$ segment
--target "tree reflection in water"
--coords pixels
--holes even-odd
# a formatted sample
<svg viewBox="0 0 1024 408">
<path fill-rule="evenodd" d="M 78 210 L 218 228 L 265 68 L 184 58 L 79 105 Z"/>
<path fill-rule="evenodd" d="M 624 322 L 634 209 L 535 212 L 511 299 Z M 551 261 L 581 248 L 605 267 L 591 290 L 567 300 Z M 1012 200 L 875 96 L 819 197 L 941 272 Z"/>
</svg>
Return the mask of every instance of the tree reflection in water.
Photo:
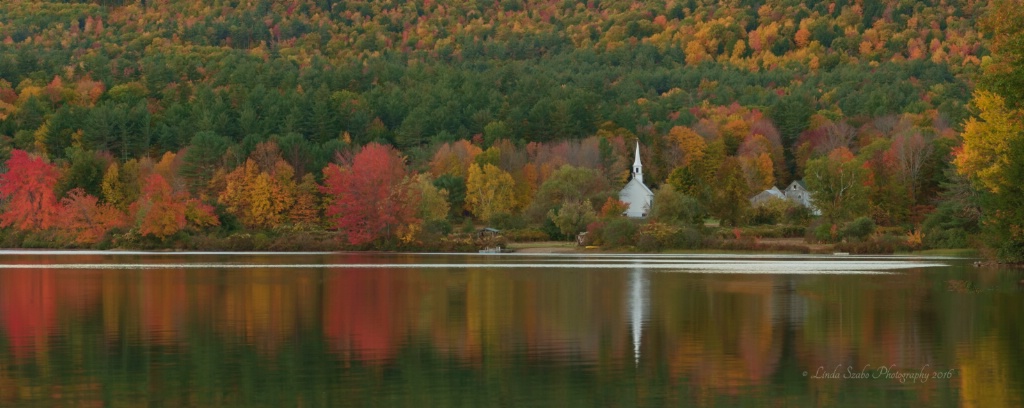
<svg viewBox="0 0 1024 408">
<path fill-rule="evenodd" d="M 292 256 L 270 255 L 231 256 L 107 255 L 76 256 L 71 263 L 165 264 L 169 267 L 132 270 L 0 268 L 0 406 L 96 405 L 245 406 L 354 406 L 545 405 L 549 406 L 782 405 L 910 405 L 1021 406 L 1023 352 L 1021 348 L 1024 302 L 1013 272 L 966 267 L 967 261 L 949 261 L 954 267 L 906 270 L 892 275 L 783 275 L 767 273 L 693 273 L 648 267 L 652 261 L 637 258 L 618 269 L 587 269 L 580 259 L 341 254 Z M 817 380 L 810 378 L 819 369 L 891 365 L 903 370 L 954 370 L 954 378 L 909 384 L 890 380 Z M 379 263 L 473 263 L 476 267 L 400 268 L 274 268 L 272 264 L 370 264 Z M 2 263 L 52 264 L 65 261 L 50 255 L 3 256 Z M 573 264 L 573 268 L 488 268 L 487 262 Z M 949 291 L 949 280 L 972 282 L 975 292 Z M 250 269 L 216 268 L 216 263 L 269 265 Z M 174 262 L 203 262 L 210 268 L 176 269 Z"/>
</svg>

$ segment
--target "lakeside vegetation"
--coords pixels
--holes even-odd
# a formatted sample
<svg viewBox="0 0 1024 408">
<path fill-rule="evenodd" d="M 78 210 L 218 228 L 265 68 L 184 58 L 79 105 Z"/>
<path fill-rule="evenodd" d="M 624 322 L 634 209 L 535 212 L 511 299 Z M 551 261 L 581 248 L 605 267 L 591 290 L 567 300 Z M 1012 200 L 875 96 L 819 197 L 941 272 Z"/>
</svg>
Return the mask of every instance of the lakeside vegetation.
<svg viewBox="0 0 1024 408">
<path fill-rule="evenodd" d="M 493 244 L 474 233 L 481 226 L 500 228 L 508 241 L 567 240 L 586 230 L 589 244 L 650 250 L 744 246 L 747 239 L 794 236 L 846 246 L 851 252 L 977 246 L 990 256 L 1017 262 L 1024 260 L 1024 138 L 1021 131 L 1021 12 L 1005 1 L 663 1 L 341 2 L 326 0 L 267 1 L 65 1 L 13 0 L 0 7 L 0 247 L 53 247 L 236 249 L 392 249 L 469 250 Z M 646 182 L 657 192 L 651 218 L 640 222 L 622 219 L 616 192 L 627 180 L 634 141 L 641 142 Z M 748 199 L 759 191 L 804 179 L 822 213 L 820 218 L 782 201 L 751 209 Z M 721 220 L 721 228 L 704 226 L 705 216 Z"/>
</svg>

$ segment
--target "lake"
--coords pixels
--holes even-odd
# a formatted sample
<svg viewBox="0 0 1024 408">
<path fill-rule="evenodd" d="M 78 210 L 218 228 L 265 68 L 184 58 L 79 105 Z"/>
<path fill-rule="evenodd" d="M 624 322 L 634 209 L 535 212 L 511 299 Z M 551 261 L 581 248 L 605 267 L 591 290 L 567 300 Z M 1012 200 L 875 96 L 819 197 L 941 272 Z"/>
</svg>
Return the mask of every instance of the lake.
<svg viewBox="0 0 1024 408">
<path fill-rule="evenodd" d="M 1024 406 L 1024 273 L 1018 270 L 973 267 L 970 260 L 951 258 L 719 255 L 495 255 L 323 253 L 282 254 L 262 253 L 0 252 L 0 406 L 304 407 L 667 406 Z"/>
</svg>

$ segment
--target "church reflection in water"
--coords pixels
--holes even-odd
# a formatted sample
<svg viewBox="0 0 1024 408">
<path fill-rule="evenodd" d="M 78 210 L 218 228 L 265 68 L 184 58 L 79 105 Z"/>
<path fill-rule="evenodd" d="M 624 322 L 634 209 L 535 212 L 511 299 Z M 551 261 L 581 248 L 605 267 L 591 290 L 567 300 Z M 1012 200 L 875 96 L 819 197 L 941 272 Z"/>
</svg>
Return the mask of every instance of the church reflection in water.
<svg viewBox="0 0 1024 408">
<path fill-rule="evenodd" d="M 628 305 L 630 326 L 632 335 L 634 356 L 634 363 L 639 365 L 641 354 L 641 344 L 643 336 L 643 327 L 649 311 L 649 285 L 644 269 L 640 266 L 636 266 L 629 275 L 628 296 Z"/>
</svg>

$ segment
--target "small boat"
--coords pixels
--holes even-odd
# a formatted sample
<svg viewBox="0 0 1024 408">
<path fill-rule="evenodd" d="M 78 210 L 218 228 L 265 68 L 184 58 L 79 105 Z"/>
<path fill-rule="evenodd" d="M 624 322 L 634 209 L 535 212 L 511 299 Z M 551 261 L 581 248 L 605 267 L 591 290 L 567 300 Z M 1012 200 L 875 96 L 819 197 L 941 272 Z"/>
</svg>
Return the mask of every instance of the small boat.
<svg viewBox="0 0 1024 408">
<path fill-rule="evenodd" d="M 499 245 L 498 247 L 488 248 L 483 249 L 479 250 L 479 253 L 484 254 L 498 254 L 502 253 L 502 249 Z"/>
<path fill-rule="evenodd" d="M 836 256 L 848 256 L 851 254 L 848 252 L 834 252 L 833 255 Z"/>
</svg>

